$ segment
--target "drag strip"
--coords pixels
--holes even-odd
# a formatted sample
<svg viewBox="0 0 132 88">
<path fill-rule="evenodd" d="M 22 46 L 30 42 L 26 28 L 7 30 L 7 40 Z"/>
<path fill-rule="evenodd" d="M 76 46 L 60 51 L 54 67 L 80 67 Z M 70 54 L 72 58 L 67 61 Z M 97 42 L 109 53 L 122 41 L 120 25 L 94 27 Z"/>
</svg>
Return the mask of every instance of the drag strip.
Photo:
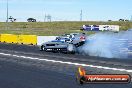
<svg viewBox="0 0 132 88">
<path fill-rule="evenodd" d="M 42 52 L 38 51 L 38 47 L 34 46 L 16 45 L 0 44 L 0 87 L 3 88 L 89 88 L 87 87 L 94 88 L 112 88 L 110 87 L 119 88 L 130 88 L 132 87 L 132 83 L 128 84 L 90 84 L 81 86 L 77 84 L 75 79 L 76 75 L 75 76 L 78 66 L 84 66 L 88 73 L 91 74 L 126 74 L 132 74 L 131 64 L 131 60 L 126 60 L 126 62 L 122 60 L 120 61 L 116 59 L 108 60 L 110 59 L 105 60 L 105 58 L 92 57 L 88 56 L 75 55 L 65 54 L 60 53 Z M 108 65 L 105 61 L 109 61 Z M 109 66 L 113 64 L 113 66 Z M 101 64 L 104 63 L 106 64 Z"/>
<path fill-rule="evenodd" d="M 101 66 L 97 66 L 85 64 L 76 63 L 70 62 L 59 61 L 46 59 L 35 58 L 31 57 L 21 56 L 9 54 L 4 53 L 0 53 L 0 55 L 9 56 L 20 58 L 28 59 L 35 60 L 44 61 L 53 63 L 57 63 L 71 65 L 79 66 L 88 67 L 100 69 L 111 70 L 120 71 L 124 72 L 122 71 L 132 73 L 132 70 L 121 69 L 115 68 L 105 67 Z"/>
<path fill-rule="evenodd" d="M 0 87 L 3 88 L 72 88 L 74 87 L 79 88 L 78 85 L 77 86 L 74 80 L 74 77 L 63 74 L 49 70 L 44 69 L 44 70 L 41 69 L 31 65 L 31 66 L 20 65 L 20 64 L 9 62 L 4 61 L 0 61 Z M 68 85 L 71 84 L 72 81 L 73 85 Z"/>
<path fill-rule="evenodd" d="M 87 87 L 94 88 L 109 88 L 113 87 L 116 88 L 131 88 L 131 84 L 92 84 L 84 85 L 82 86 L 77 84 L 75 80 L 75 74 L 74 72 L 76 68 L 77 67 L 73 66 L 62 65 L 55 63 L 48 63 L 36 61 L 21 60 L 18 60 L 18 58 L 12 57 L 4 57 L 0 56 L 0 87 L 3 88 L 89 88 Z M 97 72 L 96 70 L 93 72 Z"/>
<path fill-rule="evenodd" d="M 96 66 L 100 66 L 113 68 L 124 69 L 131 70 L 132 66 L 132 60 L 127 59 L 123 59 L 107 58 L 93 57 L 89 56 L 77 55 L 68 54 L 60 53 L 42 52 L 38 50 L 40 49 L 36 46 L 32 46 L 20 45 L 10 44 L 12 45 L 8 44 L 0 44 L 0 52 L 3 53 L 7 53 L 20 56 L 37 58 L 41 59 L 45 59 L 42 57 L 48 58 L 48 60 L 53 60 L 57 61 L 70 62 L 82 64 L 87 64 L 90 65 L 90 64 Z M 87 65 L 83 65 L 85 66 Z"/>
</svg>

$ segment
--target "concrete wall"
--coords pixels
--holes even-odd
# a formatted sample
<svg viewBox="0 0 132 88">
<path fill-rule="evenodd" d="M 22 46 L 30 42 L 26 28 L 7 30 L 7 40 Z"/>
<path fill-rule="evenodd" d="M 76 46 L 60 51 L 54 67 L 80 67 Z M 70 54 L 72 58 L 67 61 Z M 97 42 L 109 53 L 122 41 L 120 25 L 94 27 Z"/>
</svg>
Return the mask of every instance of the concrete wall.
<svg viewBox="0 0 132 88">
<path fill-rule="evenodd" d="M 53 40 L 55 40 L 57 36 L 37 36 L 37 44 L 38 46 L 42 44 L 43 43 Z"/>
</svg>

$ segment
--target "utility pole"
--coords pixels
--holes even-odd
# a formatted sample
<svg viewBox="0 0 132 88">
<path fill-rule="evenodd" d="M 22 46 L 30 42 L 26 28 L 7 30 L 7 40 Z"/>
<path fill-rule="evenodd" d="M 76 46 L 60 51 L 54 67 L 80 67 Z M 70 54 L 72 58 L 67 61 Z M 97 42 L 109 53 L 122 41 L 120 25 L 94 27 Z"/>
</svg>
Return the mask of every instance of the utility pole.
<svg viewBox="0 0 132 88">
<path fill-rule="evenodd" d="M 82 21 L 82 14 L 83 16 L 82 11 L 81 9 L 80 17 L 80 21 Z"/>
<path fill-rule="evenodd" d="M 7 18 L 6 22 L 8 22 L 8 0 L 7 1 Z"/>
<path fill-rule="evenodd" d="M 8 6 L 8 0 L 7 1 L 7 16 L 6 21 L 7 25 L 6 26 L 8 30 L 8 16 L 9 12 L 8 9 L 9 11 Z"/>
</svg>

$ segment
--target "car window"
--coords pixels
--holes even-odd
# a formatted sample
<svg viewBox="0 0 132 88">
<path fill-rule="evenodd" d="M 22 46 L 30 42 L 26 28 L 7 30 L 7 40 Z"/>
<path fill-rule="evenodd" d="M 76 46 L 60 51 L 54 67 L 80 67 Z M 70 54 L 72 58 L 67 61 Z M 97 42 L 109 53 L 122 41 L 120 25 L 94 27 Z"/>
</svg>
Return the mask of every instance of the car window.
<svg viewBox="0 0 132 88">
<path fill-rule="evenodd" d="M 73 38 L 75 36 L 70 35 L 69 38 Z"/>
</svg>

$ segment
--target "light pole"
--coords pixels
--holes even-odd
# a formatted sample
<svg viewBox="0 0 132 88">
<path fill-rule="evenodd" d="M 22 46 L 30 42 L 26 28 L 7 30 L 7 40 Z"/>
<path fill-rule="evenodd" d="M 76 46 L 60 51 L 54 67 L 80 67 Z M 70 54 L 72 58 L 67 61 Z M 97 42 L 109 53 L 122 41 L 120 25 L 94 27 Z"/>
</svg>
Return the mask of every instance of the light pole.
<svg viewBox="0 0 132 88">
<path fill-rule="evenodd" d="M 8 30 L 8 13 L 9 15 L 8 11 L 9 13 L 8 8 L 8 0 L 7 1 L 7 19 L 6 17 L 7 28 Z"/>
<path fill-rule="evenodd" d="M 7 1 L 7 20 L 6 20 L 8 23 L 8 0 Z"/>
<path fill-rule="evenodd" d="M 83 16 L 82 11 L 81 9 L 80 17 L 80 21 L 82 21 L 82 14 Z"/>
</svg>

